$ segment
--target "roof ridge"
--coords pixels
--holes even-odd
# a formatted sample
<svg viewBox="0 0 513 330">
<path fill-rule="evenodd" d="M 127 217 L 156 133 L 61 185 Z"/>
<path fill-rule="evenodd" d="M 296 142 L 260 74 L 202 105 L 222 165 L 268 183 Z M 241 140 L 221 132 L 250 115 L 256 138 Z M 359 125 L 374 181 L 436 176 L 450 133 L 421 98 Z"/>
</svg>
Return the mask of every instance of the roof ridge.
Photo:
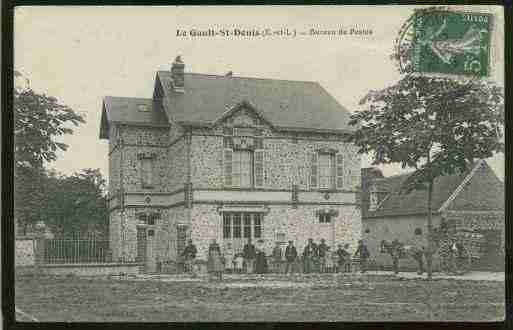
<svg viewBox="0 0 513 330">
<path fill-rule="evenodd" d="M 445 210 L 450 205 L 463 189 L 468 182 L 470 182 L 479 168 L 485 163 L 486 165 L 486 161 L 484 159 L 480 159 L 475 163 L 473 164 L 473 168 L 469 171 L 467 170 L 468 172 L 459 184 L 449 196 L 445 202 L 441 205 L 438 211 L 441 212 Z M 466 172 L 462 173 L 463 174 Z"/>
<path fill-rule="evenodd" d="M 116 98 L 133 99 L 140 99 L 149 100 L 153 100 L 153 98 L 151 97 L 139 97 L 123 96 L 116 96 L 108 95 L 103 97 L 105 98 L 103 99 L 110 98 Z"/>
<path fill-rule="evenodd" d="M 403 176 L 411 175 L 411 174 L 415 173 L 415 171 L 412 171 L 408 172 L 399 174 L 395 174 L 393 175 L 380 178 L 375 178 L 372 180 L 384 180 L 382 181 L 389 179 L 397 178 Z"/>
<path fill-rule="evenodd" d="M 316 84 L 320 85 L 318 81 L 302 80 L 281 79 L 271 78 L 251 77 L 234 75 L 230 77 L 226 77 L 225 75 L 211 74 L 202 73 L 190 72 L 186 72 L 183 74 L 188 75 L 193 75 L 211 77 L 221 78 L 232 79 L 243 79 L 260 80 L 281 81 L 285 82 L 306 83 Z M 163 71 L 166 72 L 168 71 Z"/>
</svg>

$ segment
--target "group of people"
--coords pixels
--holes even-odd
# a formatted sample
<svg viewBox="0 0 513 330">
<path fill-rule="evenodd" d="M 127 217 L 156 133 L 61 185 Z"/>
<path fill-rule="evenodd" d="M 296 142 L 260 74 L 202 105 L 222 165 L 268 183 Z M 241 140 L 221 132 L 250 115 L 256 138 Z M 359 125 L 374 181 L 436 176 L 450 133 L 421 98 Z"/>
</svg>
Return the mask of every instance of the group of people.
<svg viewBox="0 0 513 330">
<path fill-rule="evenodd" d="M 354 254 L 350 253 L 349 248 L 349 244 L 339 244 L 336 251 L 332 252 L 330 247 L 326 244 L 325 239 L 321 239 L 320 244 L 313 243 L 313 239 L 309 239 L 307 244 L 304 249 L 303 254 L 303 269 L 304 273 L 308 273 L 319 272 L 323 273 L 338 272 L 350 272 L 354 258 L 359 259 L 359 266 L 362 273 L 366 272 L 367 261 L 370 256 L 368 249 L 363 240 L 358 241 L 358 246 Z"/>
<path fill-rule="evenodd" d="M 302 261 L 303 273 L 323 273 L 350 272 L 353 258 L 358 258 L 361 272 L 366 272 L 366 262 L 370 255 L 364 242 L 360 240 L 357 249 L 354 254 L 350 253 L 348 244 L 339 244 L 337 250 L 333 252 L 323 238 L 318 245 L 310 238 L 302 253 L 301 259 L 293 242 L 289 241 L 284 253 L 279 242 L 277 242 L 268 260 L 268 258 L 262 247 L 263 240 L 259 240 L 256 248 L 250 237 L 240 253 L 235 253 L 231 243 L 227 243 L 223 251 L 214 238 L 209 245 L 207 266 L 208 272 L 221 280 L 223 272 L 232 273 L 263 274 L 268 272 L 289 274 L 295 272 Z M 182 254 L 184 261 L 185 270 L 195 276 L 195 261 L 197 249 L 190 239 Z"/>
</svg>

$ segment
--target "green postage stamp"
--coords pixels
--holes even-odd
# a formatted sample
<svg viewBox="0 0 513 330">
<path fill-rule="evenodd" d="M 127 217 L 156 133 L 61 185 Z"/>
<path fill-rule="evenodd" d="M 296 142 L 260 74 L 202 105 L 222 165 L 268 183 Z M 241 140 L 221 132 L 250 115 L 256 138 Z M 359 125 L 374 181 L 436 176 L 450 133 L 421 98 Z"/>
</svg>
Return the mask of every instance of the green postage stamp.
<svg viewBox="0 0 513 330">
<path fill-rule="evenodd" d="M 445 11 L 419 11 L 415 14 L 414 21 L 415 40 L 414 45 L 414 65 L 417 72 L 465 75 L 489 76 L 490 66 L 490 35 L 492 24 L 492 16 L 488 14 Z"/>
</svg>

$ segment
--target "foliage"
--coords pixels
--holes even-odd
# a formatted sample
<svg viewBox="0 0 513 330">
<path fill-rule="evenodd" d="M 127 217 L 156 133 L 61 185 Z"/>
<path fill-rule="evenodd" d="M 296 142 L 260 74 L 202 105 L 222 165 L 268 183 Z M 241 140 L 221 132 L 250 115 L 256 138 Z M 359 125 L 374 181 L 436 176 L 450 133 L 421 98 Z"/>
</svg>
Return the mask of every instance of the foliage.
<svg viewBox="0 0 513 330">
<path fill-rule="evenodd" d="M 48 163 L 56 160 L 58 150 L 66 150 L 68 146 L 57 140 L 61 136 L 74 133 L 72 127 L 84 122 L 83 117 L 73 111 L 70 107 L 60 104 L 56 98 L 34 92 L 30 87 L 28 79 L 24 79 L 20 73 L 15 70 L 15 78 L 23 81 L 23 86 L 16 86 L 13 91 L 14 147 L 14 195 L 15 203 L 14 207 L 15 217 L 22 228 L 41 220 L 43 216 L 41 207 L 48 197 L 46 190 L 46 174 L 44 166 Z"/>
<path fill-rule="evenodd" d="M 410 167 L 418 170 L 410 176 L 405 188 L 406 192 L 418 188 L 424 188 L 428 182 L 439 176 L 465 170 L 476 159 L 490 158 L 496 152 L 504 151 L 504 144 L 501 140 L 504 117 L 503 90 L 497 86 L 483 80 L 461 80 L 443 77 L 434 77 L 414 75 L 407 75 L 395 85 L 379 91 L 371 91 L 359 103 L 366 106 L 364 110 L 353 114 L 349 124 L 359 126 L 350 139 L 359 149 L 359 153 L 373 153 L 373 165 L 395 163 L 400 163 L 403 168 Z"/>
<path fill-rule="evenodd" d="M 56 151 L 61 150 L 65 151 L 68 146 L 64 143 L 56 141 L 56 137 L 73 133 L 73 129 L 69 127 L 69 124 L 77 125 L 85 122 L 82 116 L 74 112 L 70 107 L 58 103 L 57 99 L 53 97 L 35 93 L 33 90 L 29 89 L 20 90 L 14 89 L 14 125 L 15 157 L 16 167 L 20 166 L 36 168 L 41 168 L 45 162 L 50 162 L 56 160 Z"/>
<path fill-rule="evenodd" d="M 106 198 L 104 194 L 106 183 L 99 170 L 100 169 L 85 169 L 68 177 L 54 173 L 50 173 L 47 179 L 46 190 L 48 198 L 43 208 L 44 212 L 41 217 L 50 228 L 53 233 L 62 238 L 78 238 L 77 235 L 82 235 L 95 233 L 104 234 L 108 232 L 108 211 Z"/>
</svg>

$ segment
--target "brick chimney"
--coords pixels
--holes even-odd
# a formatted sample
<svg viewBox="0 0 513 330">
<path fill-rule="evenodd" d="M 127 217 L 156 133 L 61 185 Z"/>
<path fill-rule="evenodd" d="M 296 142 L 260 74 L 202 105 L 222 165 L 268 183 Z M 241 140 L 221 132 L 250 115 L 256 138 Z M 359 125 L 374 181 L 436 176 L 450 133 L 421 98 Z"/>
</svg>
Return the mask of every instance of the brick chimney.
<svg viewBox="0 0 513 330">
<path fill-rule="evenodd" d="M 171 71 L 172 78 L 173 80 L 173 85 L 175 89 L 175 91 L 183 92 L 184 90 L 184 71 L 185 65 L 182 60 L 181 56 L 177 56 L 172 64 Z"/>
</svg>

